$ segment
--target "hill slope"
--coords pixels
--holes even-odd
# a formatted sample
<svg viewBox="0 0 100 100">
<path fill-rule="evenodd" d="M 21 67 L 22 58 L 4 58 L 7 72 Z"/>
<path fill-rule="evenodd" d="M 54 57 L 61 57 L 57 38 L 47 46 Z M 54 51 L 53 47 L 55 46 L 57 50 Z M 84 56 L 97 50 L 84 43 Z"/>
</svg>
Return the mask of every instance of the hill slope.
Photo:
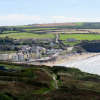
<svg viewBox="0 0 100 100">
<path fill-rule="evenodd" d="M 14 98 L 16 98 L 16 100 L 43 100 L 41 99 L 45 100 L 48 98 L 51 100 L 62 100 L 66 99 L 71 100 L 77 99 L 78 100 L 90 100 L 88 99 L 95 100 L 100 99 L 100 77 L 99 75 L 91 74 L 83 72 L 76 68 L 58 67 L 57 66 L 50 68 L 52 67 L 44 66 L 33 66 L 33 65 L 29 68 L 23 69 L 19 71 L 10 73 L 8 72 L 4 72 L 0 71 L 0 92 L 9 97 L 15 100 Z M 21 65 L 15 64 L 15 65 L 24 67 L 28 65 Z M 13 66 L 13 64 L 7 63 L 5 63 L 5 67 L 8 64 L 12 66 Z M 52 79 L 55 77 L 52 76 L 55 76 L 56 80 Z M 9 100 L 11 99 L 6 99 Z"/>
</svg>

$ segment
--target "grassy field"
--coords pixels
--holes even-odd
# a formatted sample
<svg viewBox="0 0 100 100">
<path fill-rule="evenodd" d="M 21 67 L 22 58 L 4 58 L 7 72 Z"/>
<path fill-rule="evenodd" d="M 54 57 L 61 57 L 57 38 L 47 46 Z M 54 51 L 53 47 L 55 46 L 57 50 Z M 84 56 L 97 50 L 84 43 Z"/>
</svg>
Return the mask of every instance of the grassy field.
<svg viewBox="0 0 100 100">
<path fill-rule="evenodd" d="M 55 34 L 55 33 L 60 34 L 64 33 L 68 34 L 71 33 L 69 34 L 74 33 L 78 33 L 82 34 L 85 33 L 83 34 L 87 33 L 91 33 L 87 31 L 89 30 L 82 31 L 84 30 L 80 30 L 70 29 L 56 29 L 54 30 L 49 30 L 49 32 L 51 32 Z M 45 30 L 36 30 L 36 32 L 45 32 Z M 29 31 L 29 29 L 25 29 L 25 31 Z M 31 31 L 31 30 L 30 29 L 30 31 Z"/>
<path fill-rule="evenodd" d="M 21 67 L 19 66 L 15 66 L 7 65 L 5 66 L 5 64 L 0 64 L 0 66 L 4 66 L 7 68 L 11 69 L 15 68 L 13 69 L 21 69 Z"/>
<path fill-rule="evenodd" d="M 17 32 L 19 31 L 5 31 L 2 33 L 12 33 Z"/>
<path fill-rule="evenodd" d="M 64 41 L 62 42 L 64 45 L 68 45 L 72 46 L 76 44 L 81 43 L 80 41 L 72 42 L 68 42 Z"/>
<path fill-rule="evenodd" d="M 0 51 L 0 54 L 8 53 L 6 54 L 15 53 L 18 51 Z"/>
<path fill-rule="evenodd" d="M 30 31 L 41 30 L 46 30 L 55 29 L 59 29 L 57 28 L 37 28 L 35 29 L 23 29 L 26 31 Z"/>
<path fill-rule="evenodd" d="M 54 35 L 52 34 L 47 34 L 49 35 L 46 34 L 40 35 L 32 33 L 22 32 L 18 33 L 13 33 L 5 34 L 1 34 L 0 37 L 4 37 L 9 36 L 7 37 L 17 39 L 24 38 L 54 38 Z"/>
<path fill-rule="evenodd" d="M 83 31 L 81 30 L 85 31 L 96 32 L 100 33 L 100 29 L 78 29 L 79 31 Z"/>
<path fill-rule="evenodd" d="M 77 24 L 79 26 L 83 26 L 84 23 L 80 22 L 76 22 L 78 23 L 74 23 Z"/>
<path fill-rule="evenodd" d="M 61 31 L 63 32 L 53 32 L 55 35 L 55 33 L 60 34 L 64 33 L 65 34 L 72 34 L 70 33 L 76 34 L 74 33 L 78 34 L 76 33 L 81 34 L 85 34 L 90 32 L 86 31 L 73 31 L 65 32 Z"/>
<path fill-rule="evenodd" d="M 66 40 L 68 38 L 76 38 L 78 40 L 86 40 L 84 39 L 89 40 L 100 40 L 100 34 L 60 34 L 60 38 L 58 39 L 62 40 Z"/>
<path fill-rule="evenodd" d="M 35 27 L 33 26 L 28 26 L 25 25 L 21 26 L 10 26 L 7 28 L 19 28 L 17 27 L 22 28 L 31 27 Z"/>
</svg>

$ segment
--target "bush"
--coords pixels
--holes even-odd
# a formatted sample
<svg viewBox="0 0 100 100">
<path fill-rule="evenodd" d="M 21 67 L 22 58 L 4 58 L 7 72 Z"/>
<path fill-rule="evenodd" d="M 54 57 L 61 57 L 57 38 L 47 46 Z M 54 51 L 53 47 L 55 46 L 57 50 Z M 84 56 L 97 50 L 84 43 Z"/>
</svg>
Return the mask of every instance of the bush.
<svg viewBox="0 0 100 100">
<path fill-rule="evenodd" d="M 0 100 L 14 100 L 10 97 L 9 97 L 6 95 L 2 93 L 0 93 Z"/>
</svg>

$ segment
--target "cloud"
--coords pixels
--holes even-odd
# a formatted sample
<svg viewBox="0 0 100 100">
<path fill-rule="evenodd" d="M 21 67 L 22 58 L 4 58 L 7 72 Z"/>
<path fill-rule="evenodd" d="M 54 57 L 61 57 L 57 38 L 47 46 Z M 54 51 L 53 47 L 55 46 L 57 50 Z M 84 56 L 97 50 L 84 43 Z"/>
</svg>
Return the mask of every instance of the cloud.
<svg viewBox="0 0 100 100">
<path fill-rule="evenodd" d="M 39 22 L 43 20 L 44 19 L 38 16 L 39 15 L 34 15 L 30 16 L 23 14 L 8 14 L 10 15 L 2 16 L 0 14 L 0 26 L 5 25 L 21 25 L 19 24 L 23 25 L 21 24 L 27 24 Z"/>
<path fill-rule="evenodd" d="M 0 21 L 26 21 L 31 20 L 32 21 L 37 20 L 41 20 L 41 18 L 40 17 L 36 15 L 30 16 L 28 16 L 24 14 L 11 14 L 4 16 L 0 16 Z"/>
<path fill-rule="evenodd" d="M 51 19 L 56 21 L 59 22 L 84 22 L 89 21 L 89 19 L 81 18 L 70 17 L 68 18 L 64 16 L 60 15 L 61 16 L 52 16 Z"/>
<path fill-rule="evenodd" d="M 72 17 L 68 17 L 61 15 L 57 16 L 57 15 L 49 17 L 44 16 L 42 17 L 41 17 L 37 15 L 27 16 L 29 15 L 23 14 L 8 14 L 10 15 L 2 16 L 0 14 L 0 26 L 4 26 L 17 25 L 24 25 L 37 23 L 41 24 L 42 23 L 54 23 L 55 20 L 57 22 L 55 23 L 69 22 L 100 22 L 100 18 L 99 17 L 97 18 L 90 18 L 92 19 L 88 18 L 80 18 Z"/>
</svg>

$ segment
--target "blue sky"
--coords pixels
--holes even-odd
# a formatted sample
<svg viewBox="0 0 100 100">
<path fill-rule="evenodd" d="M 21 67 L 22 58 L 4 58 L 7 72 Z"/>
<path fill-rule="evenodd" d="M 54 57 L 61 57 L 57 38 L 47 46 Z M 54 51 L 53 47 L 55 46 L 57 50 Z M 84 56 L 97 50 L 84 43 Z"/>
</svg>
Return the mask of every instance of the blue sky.
<svg viewBox="0 0 100 100">
<path fill-rule="evenodd" d="M 100 22 L 100 0 L 1 0 L 0 3 L 0 26 L 3 26 L 8 25 L 6 26 L 13 25 L 24 25 L 38 23 L 53 23 L 55 21 L 56 23 L 67 22 Z"/>
</svg>

